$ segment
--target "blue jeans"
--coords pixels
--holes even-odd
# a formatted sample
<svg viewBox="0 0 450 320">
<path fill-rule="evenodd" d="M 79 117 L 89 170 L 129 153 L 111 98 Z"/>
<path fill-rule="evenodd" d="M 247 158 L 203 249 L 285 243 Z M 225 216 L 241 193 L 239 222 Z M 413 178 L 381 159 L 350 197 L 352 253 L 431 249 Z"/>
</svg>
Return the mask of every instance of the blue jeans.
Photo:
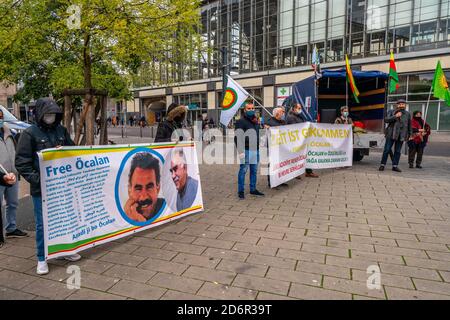
<svg viewBox="0 0 450 320">
<path fill-rule="evenodd" d="M 401 150 L 403 143 L 403 141 L 398 140 L 394 140 L 390 138 L 386 138 L 386 140 L 382 158 L 381 163 L 382 165 L 386 165 L 387 159 L 389 155 L 392 151 L 392 147 L 394 146 L 394 153 L 393 157 L 392 162 L 393 167 L 397 167 L 399 163 L 401 154 Z"/>
<path fill-rule="evenodd" d="M 13 185 L 8 187 L 4 186 L 0 186 L 0 207 L 2 204 L 3 195 L 6 203 L 6 232 L 11 232 L 17 229 L 16 222 L 16 216 L 18 204 L 19 188 L 19 184 L 18 182 Z"/>
<path fill-rule="evenodd" d="M 245 180 L 246 172 L 250 166 L 250 191 L 254 191 L 256 189 L 257 177 L 257 171 L 259 160 L 259 151 L 255 151 L 245 150 L 245 162 L 243 158 L 239 161 L 241 162 L 238 177 L 238 192 L 244 192 L 245 186 Z"/>
<path fill-rule="evenodd" d="M 36 243 L 37 255 L 38 261 L 45 261 L 45 257 L 44 236 L 43 215 L 42 214 L 42 199 L 41 197 L 33 196 L 32 199 L 33 200 L 34 212 L 36 228 Z"/>
</svg>

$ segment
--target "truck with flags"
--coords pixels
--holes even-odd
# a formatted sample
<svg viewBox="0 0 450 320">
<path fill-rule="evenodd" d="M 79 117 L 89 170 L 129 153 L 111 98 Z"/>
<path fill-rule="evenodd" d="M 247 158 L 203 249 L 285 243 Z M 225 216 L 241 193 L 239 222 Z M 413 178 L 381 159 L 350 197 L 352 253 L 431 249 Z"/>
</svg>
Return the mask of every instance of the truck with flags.
<svg viewBox="0 0 450 320">
<path fill-rule="evenodd" d="M 285 100 L 285 106 L 297 102 L 301 103 L 309 121 L 327 123 L 333 123 L 339 115 L 341 106 L 347 106 L 351 117 L 355 124 L 354 145 L 354 152 L 353 157 L 354 161 L 361 161 L 365 155 L 368 155 L 371 148 L 378 148 L 384 146 L 384 119 L 386 106 L 389 74 L 377 71 L 360 71 L 352 70 L 350 78 L 348 68 L 337 70 L 321 70 L 320 77 L 312 76 L 294 84 L 292 88 L 292 96 Z"/>
</svg>

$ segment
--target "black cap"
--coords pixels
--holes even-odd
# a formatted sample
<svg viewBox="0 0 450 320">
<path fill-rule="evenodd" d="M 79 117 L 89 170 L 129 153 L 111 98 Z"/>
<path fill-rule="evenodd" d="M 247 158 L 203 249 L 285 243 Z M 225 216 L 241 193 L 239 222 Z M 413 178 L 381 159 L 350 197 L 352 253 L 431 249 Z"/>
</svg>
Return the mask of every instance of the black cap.
<svg viewBox="0 0 450 320">
<path fill-rule="evenodd" d="M 397 104 L 401 104 L 402 103 L 406 104 L 406 100 L 404 99 L 398 99 L 397 102 Z"/>
</svg>

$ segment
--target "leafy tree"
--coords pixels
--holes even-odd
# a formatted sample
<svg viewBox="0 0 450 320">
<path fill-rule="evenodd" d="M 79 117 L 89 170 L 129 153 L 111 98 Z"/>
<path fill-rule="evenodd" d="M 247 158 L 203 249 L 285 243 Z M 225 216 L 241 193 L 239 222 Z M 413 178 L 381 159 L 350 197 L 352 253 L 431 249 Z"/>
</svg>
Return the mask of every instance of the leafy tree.
<svg viewBox="0 0 450 320">
<path fill-rule="evenodd" d="M 146 65 L 166 59 L 169 52 L 176 52 L 177 48 L 188 48 L 193 37 L 181 36 L 195 34 L 199 21 L 199 10 L 200 0 L 7 0 L 0 0 L 0 79 L 23 84 L 23 89 L 19 91 L 18 97 L 24 101 L 51 93 L 55 96 L 61 96 L 64 89 L 87 88 L 83 102 L 83 111 L 77 129 L 75 139 L 79 142 L 82 126 L 86 125 L 86 144 L 94 144 L 93 125 L 95 116 L 94 109 L 94 99 L 91 89 L 104 89 L 114 98 L 129 98 L 131 81 L 142 65 Z M 171 55 L 171 59 L 181 63 L 189 54 Z"/>
</svg>

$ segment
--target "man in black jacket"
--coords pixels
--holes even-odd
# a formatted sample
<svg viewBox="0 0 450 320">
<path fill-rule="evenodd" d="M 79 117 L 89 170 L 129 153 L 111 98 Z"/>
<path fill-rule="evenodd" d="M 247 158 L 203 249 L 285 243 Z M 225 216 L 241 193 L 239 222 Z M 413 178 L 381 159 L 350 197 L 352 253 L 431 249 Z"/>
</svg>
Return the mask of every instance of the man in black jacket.
<svg viewBox="0 0 450 320">
<path fill-rule="evenodd" d="M 33 202 L 36 227 L 36 242 L 38 263 L 36 272 L 40 275 L 48 273 L 48 266 L 45 260 L 44 235 L 43 219 L 42 214 L 42 203 L 39 162 L 37 152 L 45 149 L 64 146 L 73 146 L 74 144 L 66 128 L 61 125 L 62 115 L 62 111 L 53 99 L 49 98 L 39 98 L 36 103 L 36 124 L 26 129 L 21 135 L 18 143 L 15 161 L 16 167 L 20 175 L 24 177 L 30 184 L 31 194 Z M 81 257 L 77 254 L 64 257 L 67 261 L 78 261 Z"/>
<path fill-rule="evenodd" d="M 168 107 L 166 119 L 158 126 L 156 136 L 154 142 L 170 142 L 172 138 L 173 133 L 177 130 L 182 129 L 182 124 L 186 116 L 187 111 L 185 106 L 176 104 L 177 103 L 173 103 Z M 183 141 L 183 136 L 178 136 L 179 141 Z"/>
<path fill-rule="evenodd" d="M 246 102 L 244 109 L 244 115 L 236 122 L 235 129 L 235 135 L 234 139 L 240 161 L 240 168 L 238 176 L 238 195 L 241 200 L 245 198 L 244 192 L 245 178 L 248 169 L 250 166 L 250 194 L 259 196 L 263 196 L 265 195 L 256 189 L 257 177 L 257 172 L 259 160 L 259 132 L 260 124 L 258 119 L 256 116 L 254 106 L 252 102 Z"/>
<path fill-rule="evenodd" d="M 383 171 L 387 162 L 388 155 L 392 153 L 392 147 L 394 147 L 394 155 L 392 159 L 392 170 L 396 172 L 402 172 L 398 167 L 401 155 L 401 149 L 404 141 L 408 141 L 412 134 L 411 117 L 410 113 L 406 109 L 406 101 L 400 98 L 397 102 L 397 108 L 394 110 L 389 110 L 385 119 L 387 126 L 385 133 L 386 140 L 379 171 Z"/>
<path fill-rule="evenodd" d="M 286 120 L 287 124 L 291 124 L 307 122 L 307 119 L 303 113 L 302 107 L 300 103 L 296 103 L 291 109 L 288 113 Z M 307 167 L 305 176 L 308 177 L 314 178 L 318 178 L 319 176 L 312 171 L 314 170 L 308 168 Z"/>
</svg>

